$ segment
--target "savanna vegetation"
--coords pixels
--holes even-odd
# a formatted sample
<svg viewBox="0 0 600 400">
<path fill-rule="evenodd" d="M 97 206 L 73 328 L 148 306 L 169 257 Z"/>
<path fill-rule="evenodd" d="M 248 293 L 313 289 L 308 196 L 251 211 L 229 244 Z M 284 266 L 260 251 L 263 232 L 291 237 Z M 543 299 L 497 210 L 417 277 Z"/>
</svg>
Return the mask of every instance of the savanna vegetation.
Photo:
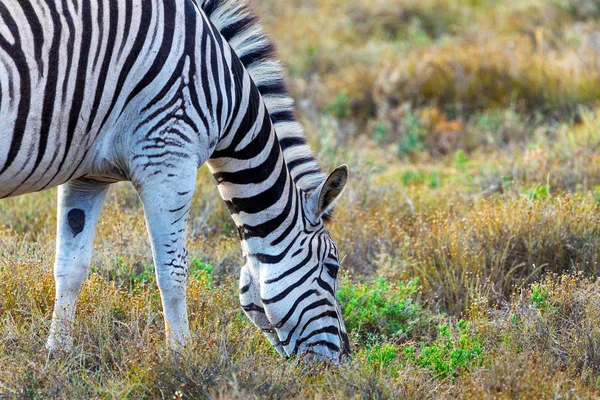
<svg viewBox="0 0 600 400">
<path fill-rule="evenodd" d="M 329 228 L 344 258 L 339 294 L 354 352 L 351 360 L 340 368 L 314 367 L 281 359 L 239 309 L 237 297 L 237 272 L 242 260 L 236 232 L 206 168 L 201 171 L 189 224 L 191 261 L 188 300 L 193 340 L 181 357 L 172 357 L 166 348 L 160 304 L 140 202 L 130 185 L 114 186 L 98 227 L 92 271 L 79 303 L 74 352 L 51 358 L 44 349 L 54 298 L 52 271 L 55 237 L 55 190 L 0 201 L 0 397 L 41 398 L 534 398 L 578 399 L 600 397 L 600 101 L 600 7 L 595 0 L 260 0 L 258 8 L 286 66 L 298 110 L 316 154 L 326 170 L 345 162 L 351 167 L 351 182 Z"/>
</svg>

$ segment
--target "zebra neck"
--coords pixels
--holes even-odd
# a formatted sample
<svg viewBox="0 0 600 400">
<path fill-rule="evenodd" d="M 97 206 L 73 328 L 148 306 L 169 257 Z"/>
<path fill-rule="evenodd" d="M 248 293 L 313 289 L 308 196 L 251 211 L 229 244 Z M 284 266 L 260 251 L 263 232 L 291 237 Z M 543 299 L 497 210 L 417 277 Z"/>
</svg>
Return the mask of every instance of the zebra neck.
<svg viewBox="0 0 600 400">
<path fill-rule="evenodd" d="M 221 138 L 208 164 L 218 184 L 218 189 L 228 208 L 244 242 L 244 252 L 248 254 L 265 251 L 265 248 L 287 244 L 289 238 L 302 224 L 302 214 L 300 210 L 301 191 L 297 186 L 287 166 L 279 139 L 275 133 L 269 114 L 256 87 L 246 74 L 242 83 L 242 99 L 240 107 L 245 111 L 232 116 L 228 129 Z"/>
<path fill-rule="evenodd" d="M 232 158 L 222 158 L 208 162 L 218 185 L 219 191 L 228 208 L 237 227 L 243 243 L 245 255 L 263 253 L 269 248 L 288 246 L 289 239 L 303 229 L 301 206 L 301 192 L 297 187 L 285 163 L 277 137 L 273 133 L 266 142 L 261 152 L 251 160 Z"/>
</svg>

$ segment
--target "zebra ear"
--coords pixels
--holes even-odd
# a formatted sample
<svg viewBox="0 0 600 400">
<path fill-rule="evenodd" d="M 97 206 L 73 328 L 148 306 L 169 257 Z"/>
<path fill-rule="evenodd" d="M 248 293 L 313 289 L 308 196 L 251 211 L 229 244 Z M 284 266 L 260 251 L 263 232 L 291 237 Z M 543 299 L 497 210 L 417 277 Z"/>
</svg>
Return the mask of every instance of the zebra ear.
<svg viewBox="0 0 600 400">
<path fill-rule="evenodd" d="M 346 186 L 348 180 L 349 170 L 347 165 L 341 165 L 331 172 L 325 181 L 317 190 L 318 195 L 316 205 L 316 215 L 318 219 L 330 213 L 335 203 L 340 197 Z"/>
</svg>

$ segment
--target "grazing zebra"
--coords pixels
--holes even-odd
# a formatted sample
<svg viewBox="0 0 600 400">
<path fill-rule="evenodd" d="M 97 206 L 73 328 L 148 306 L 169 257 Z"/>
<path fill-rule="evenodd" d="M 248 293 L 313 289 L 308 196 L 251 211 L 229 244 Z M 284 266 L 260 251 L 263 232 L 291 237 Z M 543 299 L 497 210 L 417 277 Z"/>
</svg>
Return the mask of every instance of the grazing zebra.
<svg viewBox="0 0 600 400">
<path fill-rule="evenodd" d="M 273 60 L 273 46 L 245 2 L 230 0 L 0 0 L 0 199 L 59 186 L 56 259 L 55 264 L 56 300 L 47 347 L 51 350 L 72 346 L 71 332 L 78 295 L 89 270 L 93 238 L 100 211 L 111 183 L 130 180 L 140 195 L 151 240 L 168 341 L 176 351 L 186 344 L 189 332 L 186 302 L 187 259 L 185 230 L 199 166 L 207 162 L 239 231 L 246 263 L 241 269 L 240 298 L 244 311 L 283 357 L 304 354 L 335 362 L 351 350 L 335 294 L 339 262 L 337 250 L 323 223 L 347 184 L 348 168 L 341 165 L 327 177 L 321 172 L 293 115 L 293 103 L 287 92 L 280 66 Z"/>
</svg>

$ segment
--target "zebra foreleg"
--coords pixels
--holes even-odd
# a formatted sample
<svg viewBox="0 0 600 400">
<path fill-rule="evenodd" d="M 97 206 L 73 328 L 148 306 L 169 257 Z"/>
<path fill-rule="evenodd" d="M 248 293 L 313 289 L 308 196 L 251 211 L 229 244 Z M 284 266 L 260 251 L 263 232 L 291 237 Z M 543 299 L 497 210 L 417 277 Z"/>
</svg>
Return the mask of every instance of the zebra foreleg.
<svg viewBox="0 0 600 400">
<path fill-rule="evenodd" d="M 189 336 L 189 326 L 186 303 L 186 283 L 188 275 L 186 241 L 186 223 L 195 186 L 196 176 L 196 166 L 180 169 L 178 173 L 172 173 L 165 177 L 159 176 L 136 184 L 143 204 L 148 230 L 151 238 L 157 281 L 160 291 L 165 321 L 165 328 L 168 342 L 174 350 L 179 351 L 186 343 Z"/>
<path fill-rule="evenodd" d="M 72 347 L 72 340 L 71 331 L 74 320 L 77 300 L 82 286 L 87 276 L 91 262 L 93 239 L 101 209 L 110 184 L 89 180 L 77 180 L 61 185 L 58 192 L 58 209 L 56 257 L 54 268 L 54 273 L 56 288 L 56 297 L 50 332 L 46 347 L 51 351 L 59 349 L 68 350 Z"/>
</svg>

